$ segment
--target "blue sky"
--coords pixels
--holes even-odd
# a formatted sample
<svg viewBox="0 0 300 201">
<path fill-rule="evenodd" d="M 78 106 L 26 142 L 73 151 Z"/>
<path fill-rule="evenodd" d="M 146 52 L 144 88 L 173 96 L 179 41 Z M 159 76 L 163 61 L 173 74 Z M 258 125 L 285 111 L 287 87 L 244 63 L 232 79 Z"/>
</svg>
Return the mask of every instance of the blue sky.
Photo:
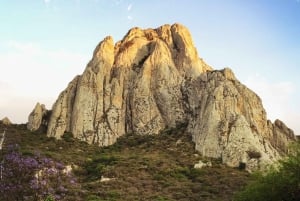
<svg viewBox="0 0 300 201">
<path fill-rule="evenodd" d="M 164 24 L 171 24 L 178 22 L 189 28 L 200 57 L 216 69 L 231 67 L 239 80 L 257 93 L 262 99 L 269 118 L 273 121 L 277 118 L 284 120 L 286 124 L 300 134 L 300 79 L 300 0 L 189 0 L 185 1 L 167 0 L 138 1 L 130 0 L 0 0 L 0 118 L 7 116 L 14 122 L 26 122 L 29 113 L 38 101 L 46 104 L 47 108 L 51 107 L 58 95 L 75 75 L 82 73 L 96 46 L 105 36 L 111 35 L 116 42 L 122 38 L 130 28 L 137 26 L 143 28 L 155 28 Z"/>
</svg>

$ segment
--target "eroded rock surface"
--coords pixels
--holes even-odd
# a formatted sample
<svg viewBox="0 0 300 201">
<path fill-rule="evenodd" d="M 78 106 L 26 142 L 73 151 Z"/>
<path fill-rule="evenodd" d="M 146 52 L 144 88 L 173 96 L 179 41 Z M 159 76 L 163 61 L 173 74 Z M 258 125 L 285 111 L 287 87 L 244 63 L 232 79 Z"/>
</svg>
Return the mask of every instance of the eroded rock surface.
<svg viewBox="0 0 300 201">
<path fill-rule="evenodd" d="M 287 144 L 295 138 L 294 133 L 279 120 L 273 124 L 267 120 L 266 113 L 258 96 L 237 80 L 230 69 L 214 70 L 199 57 L 189 32 L 185 27 L 179 24 L 161 26 L 156 29 L 146 29 L 134 28 L 130 30 L 122 40 L 114 44 L 112 37 L 106 37 L 96 48 L 92 58 L 82 75 L 76 77 L 59 96 L 52 109 L 52 114 L 49 122 L 47 135 L 59 138 L 66 132 L 72 132 L 75 137 L 89 143 L 94 143 L 104 146 L 113 144 L 119 136 L 133 132 L 141 134 L 157 134 L 163 129 L 183 123 L 188 124 L 187 132 L 192 135 L 197 149 L 202 155 L 222 159 L 222 161 L 230 166 L 239 166 L 242 162 L 249 169 L 254 169 L 260 167 L 277 159 L 287 150 Z M 39 115 L 31 115 L 30 128 L 35 129 L 40 121 L 40 112 L 35 112 Z"/>
<path fill-rule="evenodd" d="M 281 154 L 287 151 L 287 144 L 296 139 L 292 130 L 288 129 L 282 122 L 278 120 L 273 124 L 267 120 L 266 113 L 262 105 L 261 99 L 252 91 L 238 81 L 230 69 L 226 68 L 222 70 L 204 73 L 196 79 L 185 83 L 185 93 L 188 100 L 189 125 L 188 130 L 192 135 L 198 151 L 205 156 L 216 158 L 221 158 L 223 162 L 230 166 L 237 167 L 241 164 L 247 164 L 246 168 L 250 170 L 262 167 L 280 158 Z"/>
<path fill-rule="evenodd" d="M 28 118 L 27 128 L 31 131 L 35 131 L 41 128 L 41 126 L 47 127 L 48 121 L 47 116 L 49 115 L 49 111 L 46 109 L 44 104 L 37 103 L 35 107 L 31 113 L 30 114 Z"/>
<path fill-rule="evenodd" d="M 122 40 L 114 44 L 112 37 L 106 37 L 95 49 L 92 60 L 88 64 L 82 75 L 75 78 L 68 87 L 59 97 L 54 106 L 48 129 L 48 136 L 53 136 L 60 138 L 65 131 L 72 132 L 78 138 L 91 143 L 96 143 L 102 146 L 109 145 L 115 142 L 118 137 L 128 132 L 136 132 L 142 134 L 156 134 L 168 126 L 176 126 L 176 123 L 186 121 L 181 86 L 186 78 L 194 79 L 211 68 L 199 58 L 188 30 L 183 25 L 175 24 L 171 25 L 165 25 L 156 29 L 148 29 L 132 28 Z"/>
<path fill-rule="evenodd" d="M 4 117 L 1 121 L 3 125 L 7 125 L 7 126 L 12 124 L 12 123 L 8 117 Z"/>
</svg>

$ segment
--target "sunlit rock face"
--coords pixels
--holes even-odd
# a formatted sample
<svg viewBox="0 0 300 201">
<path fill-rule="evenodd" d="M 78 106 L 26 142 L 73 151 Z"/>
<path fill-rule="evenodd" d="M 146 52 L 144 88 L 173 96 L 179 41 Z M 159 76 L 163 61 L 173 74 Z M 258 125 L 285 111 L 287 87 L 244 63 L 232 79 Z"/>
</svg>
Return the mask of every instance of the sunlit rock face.
<svg viewBox="0 0 300 201">
<path fill-rule="evenodd" d="M 39 129 L 43 126 L 47 126 L 48 123 L 46 117 L 49 113 L 50 112 L 46 109 L 44 104 L 37 103 L 35 107 L 31 113 L 29 114 L 28 118 L 27 129 L 31 131 L 35 131 Z"/>
<path fill-rule="evenodd" d="M 156 134 L 167 127 L 174 127 L 178 123 L 186 121 L 187 116 L 185 112 L 181 87 L 185 79 L 194 79 L 211 68 L 199 58 L 188 30 L 183 25 L 175 24 L 162 26 L 156 29 L 146 29 L 134 28 L 130 30 L 122 40 L 114 44 L 112 37 L 106 37 L 95 49 L 92 60 L 88 64 L 82 75 L 75 78 L 69 85 L 66 90 L 62 92 L 53 107 L 53 111 L 48 128 L 48 136 L 54 136 L 58 138 L 65 132 L 72 132 L 74 136 L 90 143 L 96 143 L 102 146 L 109 145 L 115 142 L 118 137 L 129 132 L 134 132 L 142 134 Z"/>
<path fill-rule="evenodd" d="M 68 86 L 59 96 L 52 109 L 52 114 L 48 124 L 48 130 L 47 135 L 59 138 L 66 132 L 72 132 L 75 137 L 89 143 L 93 143 L 103 146 L 111 145 L 121 136 L 127 133 L 156 134 L 168 127 L 172 127 L 184 123 L 188 125 L 187 132 L 192 135 L 197 150 L 205 156 L 219 158 L 230 166 L 237 166 L 241 163 L 249 164 L 245 166 L 250 170 L 263 166 L 279 158 L 281 153 L 285 152 L 288 142 L 295 139 L 294 133 L 278 120 L 273 124 L 268 120 L 260 99 L 256 94 L 238 81 L 230 69 L 214 70 L 199 57 L 188 29 L 178 23 L 171 25 L 164 25 L 156 29 L 146 29 L 134 28 L 129 31 L 122 40 L 114 44 L 112 37 L 106 37 L 96 48 L 92 58 L 82 75 L 75 77 Z"/>
<path fill-rule="evenodd" d="M 192 134 L 197 150 L 205 156 L 216 158 L 221 158 L 223 162 L 230 166 L 236 167 L 242 164 L 247 164 L 246 168 L 250 170 L 262 167 L 280 158 L 282 153 L 286 152 L 288 143 L 296 139 L 293 131 L 288 128 L 280 121 L 276 120 L 274 124 L 267 120 L 266 113 L 262 105 L 261 99 L 252 91 L 238 81 L 230 69 L 226 68 L 219 71 L 213 71 L 204 73 L 196 79 L 186 82 L 185 93 L 188 98 L 189 115 L 190 113 L 188 131 Z"/>
<path fill-rule="evenodd" d="M 8 117 L 4 117 L 0 122 L 4 125 L 8 126 L 12 124 L 12 123 Z"/>
</svg>

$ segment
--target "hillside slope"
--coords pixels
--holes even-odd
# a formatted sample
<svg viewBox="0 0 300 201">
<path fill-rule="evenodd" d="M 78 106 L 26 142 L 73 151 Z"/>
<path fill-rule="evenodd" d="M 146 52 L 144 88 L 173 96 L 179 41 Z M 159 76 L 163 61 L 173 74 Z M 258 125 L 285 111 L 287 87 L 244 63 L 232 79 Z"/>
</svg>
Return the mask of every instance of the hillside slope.
<svg viewBox="0 0 300 201">
<path fill-rule="evenodd" d="M 65 134 L 61 140 L 47 137 L 45 133 L 33 132 L 28 131 L 25 125 L 13 125 L 8 127 L 5 145 L 6 149 L 9 144 L 18 144 L 21 152 L 25 156 L 31 156 L 38 152 L 40 154 L 67 165 L 72 165 L 78 184 L 77 188 L 70 188 L 66 195 L 62 200 L 92 201 L 113 200 L 127 201 L 138 200 L 149 200 L 153 201 L 172 200 L 194 201 L 203 200 L 209 201 L 216 200 L 229 201 L 235 192 L 243 187 L 250 179 L 249 174 L 245 171 L 227 167 L 221 164 L 220 160 L 205 158 L 201 157 L 198 152 L 194 150 L 194 145 L 191 140 L 191 136 L 186 134 L 186 125 L 181 125 L 176 128 L 165 130 L 159 135 L 140 135 L 128 134 L 118 139 L 115 144 L 107 147 L 101 147 L 94 145 L 89 145 L 85 142 L 79 141 L 71 137 L 70 133 Z M 212 162 L 212 167 L 207 167 L 200 169 L 195 169 L 194 166 L 199 160 Z M 5 127 L 0 123 L 0 132 Z M 103 177 L 112 179 L 109 181 L 104 181 Z"/>
<path fill-rule="evenodd" d="M 61 94 L 53 105 L 51 113 L 47 112 L 42 106 L 36 107 L 29 117 L 29 129 L 36 130 L 42 125 L 47 127 L 47 136 L 59 139 L 67 132 L 73 133 L 74 137 L 83 141 L 100 146 L 106 146 L 114 144 L 120 137 L 130 133 L 148 135 L 158 134 L 166 128 L 175 128 L 182 123 L 187 125 L 187 131 L 196 145 L 195 148 L 202 156 L 220 158 L 223 164 L 234 167 L 244 164 L 247 170 L 251 171 L 264 168 L 269 164 L 279 159 L 288 149 L 289 142 L 296 140 L 294 132 L 278 119 L 273 123 L 268 120 L 260 98 L 252 91 L 238 81 L 233 72 L 228 68 L 221 70 L 214 70 L 199 57 L 190 33 L 187 28 L 179 24 L 164 25 L 155 29 L 141 29 L 136 27 L 129 30 L 122 40 L 114 44 L 112 36 L 108 36 L 96 47 L 92 58 L 81 75 L 75 77 Z"/>
</svg>

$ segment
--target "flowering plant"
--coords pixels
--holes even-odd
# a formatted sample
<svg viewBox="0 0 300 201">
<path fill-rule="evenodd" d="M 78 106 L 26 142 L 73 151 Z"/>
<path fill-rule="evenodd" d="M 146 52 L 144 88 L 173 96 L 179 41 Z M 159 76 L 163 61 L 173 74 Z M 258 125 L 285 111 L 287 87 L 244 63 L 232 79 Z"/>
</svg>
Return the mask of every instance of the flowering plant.
<svg viewBox="0 0 300 201">
<path fill-rule="evenodd" d="M 76 180 L 70 171 L 66 171 L 64 164 L 57 162 L 52 159 L 46 157 L 42 157 L 38 152 L 32 156 L 25 156 L 21 154 L 17 145 L 8 147 L 8 152 L 2 157 L 1 168 L 0 193 L 0 200 L 28 200 L 32 201 L 37 200 L 62 200 L 66 195 L 68 191 L 68 187 L 76 185 Z"/>
</svg>

